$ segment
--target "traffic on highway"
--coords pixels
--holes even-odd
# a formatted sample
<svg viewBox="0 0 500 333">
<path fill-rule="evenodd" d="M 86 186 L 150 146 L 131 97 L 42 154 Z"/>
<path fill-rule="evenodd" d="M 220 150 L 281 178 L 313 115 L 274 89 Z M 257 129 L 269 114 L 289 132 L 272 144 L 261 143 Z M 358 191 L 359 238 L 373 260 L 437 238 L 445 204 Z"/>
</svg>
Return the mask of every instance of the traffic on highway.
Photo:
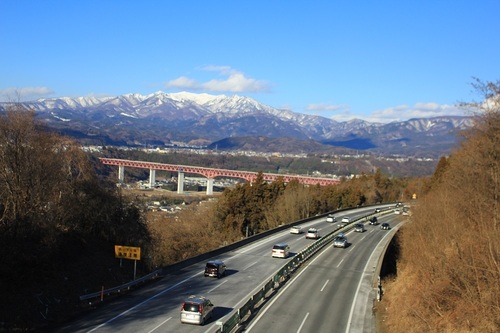
<svg viewBox="0 0 500 333">
<path fill-rule="evenodd" d="M 318 236 L 323 237 L 345 224 L 340 222 L 346 213 L 334 213 L 337 223 L 326 222 L 326 216 L 303 223 L 298 231 L 286 229 L 232 251 L 210 259 L 210 271 L 206 260 L 170 273 L 156 282 L 100 306 L 79 319 L 60 328 L 57 332 L 216 332 L 227 319 L 236 311 L 271 277 L 289 260 L 316 241 L 305 236 L 309 229 L 315 229 Z M 395 231 L 400 219 L 394 214 L 384 214 L 394 206 L 382 205 L 379 219 L 391 225 L 391 230 L 385 232 L 377 225 L 368 225 L 368 219 L 362 219 L 367 231 L 361 233 L 347 232 L 348 245 L 343 248 L 335 248 L 332 243 L 328 244 L 293 275 L 262 308 L 259 313 L 244 324 L 244 329 L 255 332 L 272 331 L 276 332 L 303 331 L 331 332 L 332 326 L 344 331 L 352 322 L 351 308 L 358 283 L 365 273 L 368 260 L 381 240 Z M 355 221 L 362 217 L 375 214 L 373 206 L 349 210 L 350 221 Z M 284 244 L 288 247 L 286 255 L 274 256 L 273 248 L 278 244 Z M 214 263 L 222 267 L 223 271 L 215 270 Z"/>
</svg>

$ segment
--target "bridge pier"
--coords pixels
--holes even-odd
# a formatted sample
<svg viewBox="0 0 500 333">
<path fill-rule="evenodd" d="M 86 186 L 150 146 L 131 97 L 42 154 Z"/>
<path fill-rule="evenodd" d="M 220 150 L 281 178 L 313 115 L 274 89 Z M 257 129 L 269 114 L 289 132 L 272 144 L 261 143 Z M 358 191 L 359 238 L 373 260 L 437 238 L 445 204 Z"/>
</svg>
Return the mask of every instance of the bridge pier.
<svg viewBox="0 0 500 333">
<path fill-rule="evenodd" d="M 212 178 L 207 178 L 207 183 L 206 194 L 208 195 L 212 195 L 213 193 L 213 189 L 214 179 Z"/>
<path fill-rule="evenodd" d="M 118 181 L 121 185 L 122 184 L 124 183 L 124 167 L 123 165 L 119 165 L 118 174 Z"/>
<path fill-rule="evenodd" d="M 154 169 L 150 169 L 149 180 L 149 186 L 150 188 L 154 188 L 156 181 L 155 176 L 156 170 Z"/>
<path fill-rule="evenodd" d="M 179 194 L 183 194 L 184 192 L 183 186 L 184 184 L 184 174 L 181 169 L 180 171 L 179 169 L 178 174 L 178 184 L 177 193 Z"/>
</svg>

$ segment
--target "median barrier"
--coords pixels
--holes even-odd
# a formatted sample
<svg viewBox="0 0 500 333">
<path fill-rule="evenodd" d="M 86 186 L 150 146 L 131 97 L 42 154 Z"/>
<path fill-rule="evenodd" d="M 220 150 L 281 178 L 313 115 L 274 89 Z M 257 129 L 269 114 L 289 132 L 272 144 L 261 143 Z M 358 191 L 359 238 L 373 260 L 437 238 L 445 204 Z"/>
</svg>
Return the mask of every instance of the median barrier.
<svg viewBox="0 0 500 333">
<path fill-rule="evenodd" d="M 221 322 L 221 324 L 217 331 L 219 333 L 229 333 L 234 331 L 247 321 L 251 316 L 256 304 L 266 301 L 272 297 L 272 293 L 267 299 L 267 290 L 268 286 L 274 286 L 274 289 L 279 289 L 294 271 L 321 249 L 331 242 L 338 232 L 345 232 L 351 230 L 355 224 L 370 217 L 382 213 L 371 213 L 354 220 L 344 226 L 337 228 L 298 253 L 287 263 L 274 274 L 269 281 L 266 281 L 264 287 L 251 296 L 249 300 L 241 307 L 225 322 Z M 235 321 L 235 316 L 236 314 L 239 320 Z"/>
</svg>

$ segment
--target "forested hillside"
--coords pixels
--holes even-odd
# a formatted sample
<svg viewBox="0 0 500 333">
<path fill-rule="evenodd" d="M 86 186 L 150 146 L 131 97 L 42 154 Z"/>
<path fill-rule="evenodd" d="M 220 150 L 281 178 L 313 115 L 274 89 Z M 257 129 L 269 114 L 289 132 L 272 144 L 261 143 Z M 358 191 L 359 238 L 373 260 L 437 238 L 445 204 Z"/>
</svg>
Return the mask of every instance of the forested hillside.
<svg viewBox="0 0 500 333">
<path fill-rule="evenodd" d="M 411 222 L 404 226 L 400 232 L 400 259 L 397 266 L 397 277 L 391 277 L 384 282 L 385 289 L 384 298 L 380 306 L 385 314 L 386 331 L 392 333 L 411 332 L 500 332 L 500 219 L 499 210 L 500 188 L 500 84 L 476 82 L 475 88 L 485 96 L 483 101 L 465 105 L 477 111 L 475 126 L 464 134 L 465 138 L 460 148 L 453 152 L 450 157 L 441 159 L 434 175 L 427 185 L 427 193 L 412 210 Z"/>
<path fill-rule="evenodd" d="M 97 176 L 91 157 L 85 154 L 79 145 L 71 140 L 46 131 L 35 121 L 33 112 L 14 106 L 0 116 L 0 252 L 2 256 L 0 268 L 0 331 L 31 329 L 57 321 L 79 310 L 78 297 L 87 291 L 94 291 L 105 285 L 117 285 L 130 281 L 130 270 L 124 271 L 113 257 L 115 244 L 127 244 L 148 248 L 151 238 L 138 209 L 126 202 L 116 191 L 115 186 L 106 187 L 104 181 Z"/>
</svg>

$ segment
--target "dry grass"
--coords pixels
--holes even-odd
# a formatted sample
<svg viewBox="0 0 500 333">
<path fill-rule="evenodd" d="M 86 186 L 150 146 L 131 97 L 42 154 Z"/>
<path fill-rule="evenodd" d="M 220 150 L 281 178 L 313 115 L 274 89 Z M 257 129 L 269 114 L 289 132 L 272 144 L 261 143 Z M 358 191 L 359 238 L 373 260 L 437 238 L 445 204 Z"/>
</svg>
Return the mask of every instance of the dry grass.
<svg viewBox="0 0 500 333">
<path fill-rule="evenodd" d="M 384 328 L 389 332 L 440 332 L 447 333 L 470 332 L 500 332 L 500 229 L 498 207 L 500 183 L 500 142 L 497 131 L 489 133 L 487 128 L 483 128 L 480 134 L 472 137 L 449 159 L 449 167 L 425 198 L 414 208 L 411 221 L 401 231 L 401 258 L 398 264 L 398 275 L 396 281 L 385 281 L 385 297 L 381 304 L 387 312 Z"/>
</svg>

